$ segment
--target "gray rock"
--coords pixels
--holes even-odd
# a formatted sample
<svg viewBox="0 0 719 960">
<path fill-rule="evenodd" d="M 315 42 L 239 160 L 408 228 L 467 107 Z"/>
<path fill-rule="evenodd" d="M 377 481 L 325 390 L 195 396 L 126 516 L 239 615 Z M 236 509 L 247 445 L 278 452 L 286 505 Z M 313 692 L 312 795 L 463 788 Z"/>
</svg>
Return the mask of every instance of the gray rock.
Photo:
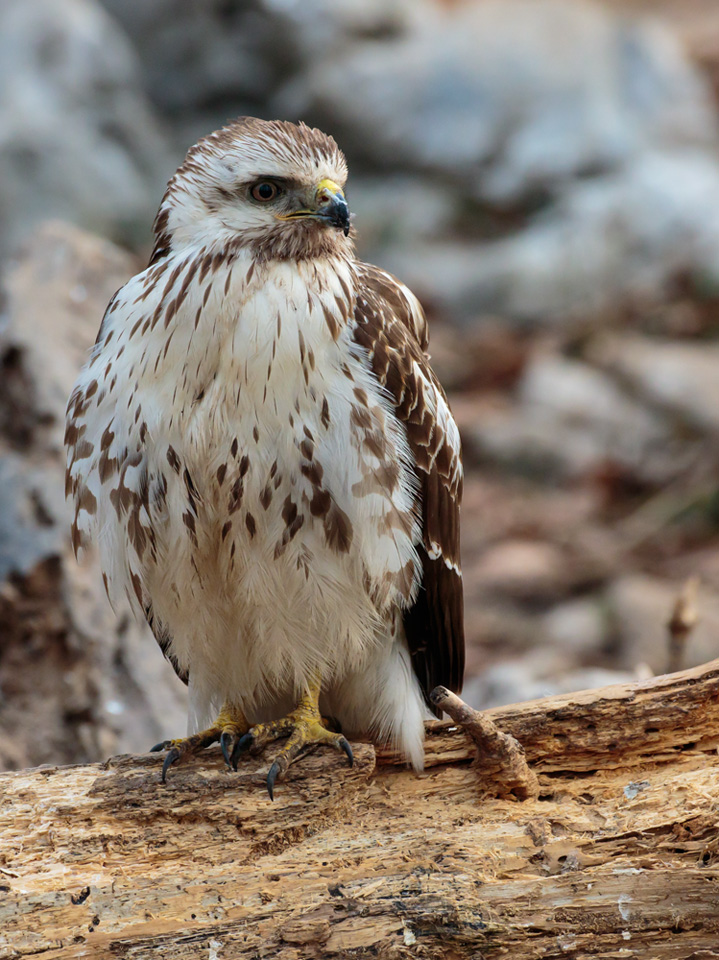
<svg viewBox="0 0 719 960">
<path fill-rule="evenodd" d="M 265 15 L 272 18 L 276 29 L 280 31 L 284 44 L 293 49 L 295 58 L 304 67 L 325 59 L 341 56 L 355 43 L 366 41 L 391 42 L 438 19 L 437 7 L 426 0 L 259 0 L 258 5 Z"/>
<path fill-rule="evenodd" d="M 687 59 L 673 35 L 652 20 L 622 18 L 596 4 L 574 0 L 493 0 L 446 9 L 423 0 L 249 0 L 240 4 L 178 0 L 102 0 L 138 46 L 148 93 L 173 124 L 178 156 L 194 140 L 238 113 L 306 119 L 334 133 L 351 160 L 350 196 L 359 232 L 359 251 L 407 281 L 428 303 L 460 324 L 470 325 L 482 314 L 502 315 L 519 323 L 539 324 L 607 310 L 629 296 L 657 295 L 679 270 L 719 277 L 719 221 L 710 212 L 719 206 L 718 124 L 706 81 Z"/>
<path fill-rule="evenodd" d="M 598 597 L 582 597 L 557 604 L 542 617 L 542 626 L 548 642 L 568 655 L 589 658 L 599 656 L 609 640 L 609 624 L 602 600 Z"/>
<path fill-rule="evenodd" d="M 719 221 L 712 213 L 719 208 L 719 164 L 713 156 L 692 148 L 645 151 L 627 166 L 610 174 L 567 185 L 555 203 L 521 230 L 499 241 L 420 241 L 387 249 L 387 264 L 420 293 L 462 324 L 474 323 L 478 315 L 498 313 L 524 325 L 559 321 L 601 312 L 630 297 L 659 298 L 668 281 L 681 272 L 719 279 Z"/>
<path fill-rule="evenodd" d="M 27 575 L 40 563 L 49 558 L 60 558 L 67 538 L 62 533 L 62 492 L 57 471 L 32 465 L 15 453 L 0 454 L 0 584 L 12 577 Z"/>
<path fill-rule="evenodd" d="M 354 214 L 354 224 L 358 232 L 358 248 L 362 257 L 372 262 L 382 262 L 388 249 L 402 249 L 419 241 L 426 241 L 445 232 L 455 218 L 457 210 L 457 198 L 452 188 L 427 178 L 397 174 L 384 176 L 352 176 L 347 193 L 350 207 Z"/>
<path fill-rule="evenodd" d="M 356 42 L 376 37 L 391 38 L 403 33 L 432 6 L 425 0 L 247 0 L 241 3 L 228 3 L 222 0 L 189 3 L 184 0 L 101 0 L 105 8 L 122 24 L 136 46 L 142 62 L 148 94 L 163 112 L 171 117 L 179 145 L 186 147 L 194 140 L 240 114 L 299 119 L 301 111 L 275 101 L 277 92 L 284 90 L 283 100 L 288 100 L 300 77 L 311 65 L 331 57 L 342 58 Z"/>
<path fill-rule="evenodd" d="M 484 709 L 583 690 L 594 689 L 619 683 L 627 683 L 646 678 L 646 670 L 611 670 L 597 667 L 577 668 L 559 652 L 546 650 L 536 650 L 521 660 L 505 661 L 489 667 L 482 676 L 471 681 L 462 692 L 463 699 L 476 709 Z"/>
<path fill-rule="evenodd" d="M 195 138 L 209 132 L 237 113 L 255 112 L 247 106 L 260 103 L 289 69 L 270 54 L 276 39 L 272 15 L 268 16 L 261 3 L 228 3 L 216 0 L 198 3 L 179 0 L 102 0 L 102 4 L 122 26 L 135 45 L 142 64 L 145 88 L 157 107 L 186 130 L 188 123 L 196 129 L 182 145 L 186 149 Z"/>
<path fill-rule="evenodd" d="M 60 222 L 54 221 L 45 224 L 28 239 L 25 250 L 9 271 L 3 285 L 9 304 L 0 324 L 0 359 L 5 371 L 0 387 L 0 423 L 6 416 L 6 431 L 16 444 L 30 446 L 33 452 L 51 453 L 64 461 L 63 442 L 65 407 L 78 373 L 96 336 L 107 303 L 112 295 L 140 266 L 137 260 L 111 243 Z"/>
<path fill-rule="evenodd" d="M 434 176 L 447 197 L 435 231 L 415 229 L 412 219 L 423 206 L 420 196 L 371 247 L 372 252 L 439 309 L 466 325 L 485 312 L 531 323 L 605 310 L 628 296 L 657 292 L 678 271 L 719 273 L 717 218 L 708 214 L 719 205 L 719 163 L 716 158 L 717 122 L 707 83 L 685 57 L 674 37 L 653 21 L 619 18 L 597 5 L 560 0 L 487 0 L 416 21 L 395 39 L 359 42 L 333 56 L 317 56 L 306 76 L 294 77 L 285 95 L 274 101 L 293 115 L 305 114 L 333 130 L 358 166 L 421 172 L 427 185 Z M 427 186 L 427 224 L 433 221 L 434 191 Z M 516 218 L 508 231 L 505 216 L 509 208 Z M 362 226 L 361 204 L 355 207 Z"/>
<path fill-rule="evenodd" d="M 478 195 L 490 201 L 513 202 L 536 190 L 577 175 L 611 168 L 625 162 L 649 143 L 714 143 L 716 126 L 707 86 L 686 61 L 672 36 L 658 27 L 614 17 L 597 5 L 566 0 L 488 0 L 482 4 L 461 6 L 439 18 L 427 18 L 399 40 L 361 45 L 332 59 L 319 60 L 306 80 L 304 108 L 335 123 L 358 149 L 384 164 L 420 167 L 467 177 Z"/>
<path fill-rule="evenodd" d="M 482 455 L 520 470 L 566 477 L 578 477 L 609 462 L 619 465 L 628 473 L 649 482 L 663 482 L 685 467 L 693 448 L 673 435 L 671 423 L 628 395 L 604 373 L 580 361 L 551 354 L 540 354 L 529 363 L 518 386 L 518 404 L 486 413 L 473 424 L 464 426 L 470 445 Z"/>
<path fill-rule="evenodd" d="M 696 429 L 714 433 L 719 431 L 719 345 L 713 342 L 682 342 L 625 335 L 621 337 L 607 336 L 598 340 L 591 355 L 606 367 L 621 375 L 641 397 L 684 421 Z"/>
<path fill-rule="evenodd" d="M 149 238 L 149 210 L 155 207 L 172 166 L 163 136 L 140 88 L 138 63 L 120 28 L 91 0 L 4 0 L 0 7 L 0 207 L 4 224 L 0 236 L 0 253 L 9 253 L 37 222 L 56 215 L 123 239 Z"/>
</svg>

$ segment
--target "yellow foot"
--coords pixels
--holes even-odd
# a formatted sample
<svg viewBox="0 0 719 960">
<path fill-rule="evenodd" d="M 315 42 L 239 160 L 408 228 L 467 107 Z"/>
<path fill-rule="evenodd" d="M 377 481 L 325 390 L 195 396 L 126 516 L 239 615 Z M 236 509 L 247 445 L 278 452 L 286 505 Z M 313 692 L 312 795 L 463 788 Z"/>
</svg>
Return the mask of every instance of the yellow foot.
<svg viewBox="0 0 719 960">
<path fill-rule="evenodd" d="M 213 725 L 207 729 L 185 738 L 162 741 L 151 748 L 151 752 L 168 751 L 163 762 L 161 781 L 165 784 L 167 772 L 171 766 L 183 758 L 197 753 L 219 740 L 226 763 L 229 767 L 238 743 L 251 727 L 238 707 L 225 704 Z"/>
<path fill-rule="evenodd" d="M 268 743 L 283 737 L 288 737 L 287 741 L 272 764 L 267 777 L 267 787 L 270 799 L 274 800 L 274 786 L 278 776 L 283 775 L 298 756 L 312 746 L 329 745 L 345 753 L 351 767 L 353 763 L 353 754 L 350 744 L 342 734 L 333 732 L 326 727 L 319 713 L 315 698 L 311 692 L 299 702 L 298 707 L 287 716 L 279 720 L 258 724 L 253 727 L 235 744 L 230 761 L 236 771 L 240 754 L 248 751 L 254 754 L 260 753 Z"/>
</svg>

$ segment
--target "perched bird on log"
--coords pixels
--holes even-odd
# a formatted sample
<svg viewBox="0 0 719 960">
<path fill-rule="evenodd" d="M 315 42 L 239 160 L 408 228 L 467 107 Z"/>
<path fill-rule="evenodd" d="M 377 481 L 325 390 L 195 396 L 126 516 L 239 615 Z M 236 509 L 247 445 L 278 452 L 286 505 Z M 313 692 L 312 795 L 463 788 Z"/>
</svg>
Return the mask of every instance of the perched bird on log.
<svg viewBox="0 0 719 960">
<path fill-rule="evenodd" d="M 316 743 L 335 746 L 353 758 L 346 734 L 393 742 L 418 770 L 423 764 L 423 725 L 436 684 L 460 691 L 464 662 L 459 526 L 462 473 L 459 435 L 445 396 L 429 364 L 427 322 L 416 296 L 392 275 L 356 259 L 345 191 L 347 164 L 334 139 L 303 124 L 242 118 L 197 142 L 170 181 L 154 223 L 155 243 L 149 265 L 116 293 L 108 306 L 94 347 L 71 395 L 67 413 L 67 493 L 74 503 L 73 543 L 77 551 L 94 531 L 110 599 L 127 595 L 190 690 L 190 735 L 164 742 L 163 780 L 171 764 L 219 740 L 227 763 L 235 767 L 244 749 L 256 752 L 275 739 L 287 738 L 268 774 L 268 790 L 299 754 Z"/>
</svg>

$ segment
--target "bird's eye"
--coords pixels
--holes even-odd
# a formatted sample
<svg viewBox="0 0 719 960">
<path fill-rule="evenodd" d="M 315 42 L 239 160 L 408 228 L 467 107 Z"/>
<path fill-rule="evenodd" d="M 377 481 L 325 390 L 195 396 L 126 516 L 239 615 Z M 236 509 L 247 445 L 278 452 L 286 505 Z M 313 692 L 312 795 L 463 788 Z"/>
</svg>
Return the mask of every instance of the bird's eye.
<svg viewBox="0 0 719 960">
<path fill-rule="evenodd" d="M 274 183 L 270 181 L 260 181 L 253 185 L 250 192 L 253 199 L 260 202 L 267 202 L 276 198 L 280 192 L 279 187 Z"/>
</svg>

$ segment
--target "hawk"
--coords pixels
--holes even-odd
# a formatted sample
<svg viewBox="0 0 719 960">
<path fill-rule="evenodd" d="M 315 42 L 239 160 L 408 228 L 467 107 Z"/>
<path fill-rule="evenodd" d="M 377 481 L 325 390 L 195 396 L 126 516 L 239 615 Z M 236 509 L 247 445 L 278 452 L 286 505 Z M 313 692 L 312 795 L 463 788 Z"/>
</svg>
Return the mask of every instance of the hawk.
<svg viewBox="0 0 719 960">
<path fill-rule="evenodd" d="M 179 677 L 190 685 L 189 736 L 164 742 L 163 781 L 170 764 L 219 740 L 227 763 L 235 768 L 242 751 L 257 752 L 276 739 L 286 738 L 268 775 L 268 790 L 299 754 L 320 743 L 352 753 L 345 734 L 392 742 L 416 769 L 421 769 L 429 693 L 438 684 L 460 691 L 464 664 L 462 585 L 459 558 L 459 513 L 462 485 L 459 435 L 444 393 L 429 364 L 427 323 L 416 296 L 391 274 L 356 259 L 345 194 L 346 162 L 333 138 L 305 125 L 242 117 L 193 145 L 168 185 L 154 224 L 155 244 L 148 266 L 112 296 L 94 346 L 69 400 L 66 425 L 67 493 L 74 505 L 73 542 L 76 552 L 95 532 L 109 598 L 126 596 L 148 623 Z"/>
</svg>

